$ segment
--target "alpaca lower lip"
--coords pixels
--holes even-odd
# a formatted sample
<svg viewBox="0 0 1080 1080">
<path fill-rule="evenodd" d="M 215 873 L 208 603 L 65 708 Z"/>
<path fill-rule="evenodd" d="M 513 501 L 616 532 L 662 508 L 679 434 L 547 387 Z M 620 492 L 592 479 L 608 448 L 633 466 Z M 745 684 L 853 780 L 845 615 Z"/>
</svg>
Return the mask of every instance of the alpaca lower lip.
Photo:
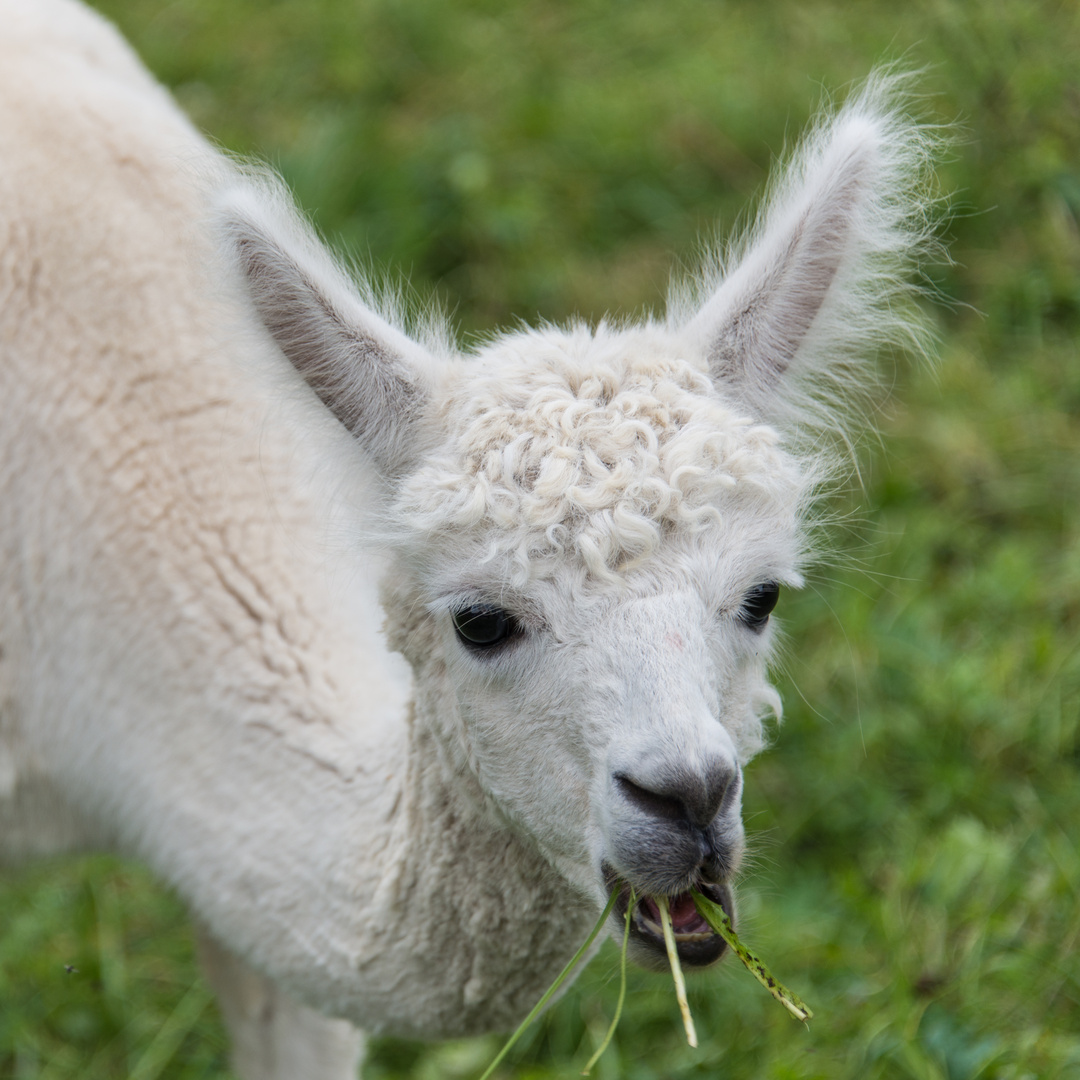
<svg viewBox="0 0 1080 1080">
<path fill-rule="evenodd" d="M 727 949 L 726 942 L 698 915 L 688 891 L 667 897 L 676 947 L 681 964 L 691 967 L 705 967 L 719 960 Z M 645 966 L 660 967 L 667 965 L 667 955 L 656 897 L 639 894 L 631 920 L 630 933 L 634 959 Z M 624 924 L 630 896 L 630 884 L 605 865 L 605 881 L 609 892 L 619 890 L 614 915 Z M 699 880 L 694 887 L 723 908 L 733 920 L 734 905 L 731 891 L 727 884 Z"/>
</svg>

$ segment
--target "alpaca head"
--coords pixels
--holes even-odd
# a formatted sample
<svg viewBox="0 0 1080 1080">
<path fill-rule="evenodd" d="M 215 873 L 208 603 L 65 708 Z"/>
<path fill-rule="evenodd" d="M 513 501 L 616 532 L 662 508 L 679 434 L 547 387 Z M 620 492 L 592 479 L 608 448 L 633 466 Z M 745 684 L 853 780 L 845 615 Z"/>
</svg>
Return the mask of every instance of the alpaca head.
<svg viewBox="0 0 1080 1080">
<path fill-rule="evenodd" d="M 914 329 L 898 301 L 913 256 L 928 238 L 922 220 L 926 139 L 887 104 L 888 83 L 879 80 L 810 137 L 773 189 L 753 229 L 709 272 L 676 295 L 663 322 L 542 329 L 502 335 L 472 356 L 411 339 L 346 279 L 275 191 L 263 183 L 233 191 L 224 202 L 223 224 L 259 315 L 293 365 L 349 431 L 386 483 L 395 566 L 385 600 L 390 639 L 412 661 L 426 721 L 461 785 L 549 860 L 575 888 L 602 900 L 613 890 L 645 896 L 633 928 L 639 958 L 662 955 L 654 896 L 669 896 L 682 958 L 691 965 L 715 961 L 724 945 L 697 917 L 686 890 L 702 886 L 731 909 L 729 883 L 742 854 L 741 767 L 762 744 L 762 718 L 780 704 L 765 675 L 773 634 L 771 614 L 781 588 L 800 584 L 805 511 L 828 466 L 814 431 L 840 429 L 844 387 L 860 357 Z"/>
</svg>

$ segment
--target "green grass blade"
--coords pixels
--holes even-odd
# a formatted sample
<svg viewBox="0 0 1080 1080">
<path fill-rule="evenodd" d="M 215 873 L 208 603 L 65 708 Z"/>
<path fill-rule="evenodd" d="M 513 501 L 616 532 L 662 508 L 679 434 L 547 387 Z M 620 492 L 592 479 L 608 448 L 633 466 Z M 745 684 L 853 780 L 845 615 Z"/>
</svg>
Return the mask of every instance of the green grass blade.
<svg viewBox="0 0 1080 1080">
<path fill-rule="evenodd" d="M 691 890 L 691 895 L 698 911 L 714 931 L 724 939 L 747 968 L 769 992 L 778 1001 L 796 1018 L 804 1022 L 814 1015 L 811 1011 L 798 997 L 775 978 L 761 959 L 739 941 L 729 917 L 722 907 L 695 890 Z"/>
<path fill-rule="evenodd" d="M 600 932 L 615 905 L 619 890 L 614 890 L 598 920 L 585 941 L 572 958 L 552 983 L 538 1002 L 508 1040 L 480 1078 L 480 1080 L 488 1080 L 509 1051 L 516 1043 L 524 1032 L 540 1013 L 551 998 L 575 968 Z"/>
<path fill-rule="evenodd" d="M 608 1047 L 620 1020 L 625 999 L 627 982 L 627 964 L 628 944 L 632 913 L 636 904 L 636 894 L 631 886 L 630 895 L 625 920 L 625 925 L 621 956 L 620 975 L 620 991 L 614 1016 L 605 1037 L 600 1046 L 592 1056 L 582 1071 L 582 1075 L 586 1076 L 590 1075 L 592 1069 Z"/>
</svg>

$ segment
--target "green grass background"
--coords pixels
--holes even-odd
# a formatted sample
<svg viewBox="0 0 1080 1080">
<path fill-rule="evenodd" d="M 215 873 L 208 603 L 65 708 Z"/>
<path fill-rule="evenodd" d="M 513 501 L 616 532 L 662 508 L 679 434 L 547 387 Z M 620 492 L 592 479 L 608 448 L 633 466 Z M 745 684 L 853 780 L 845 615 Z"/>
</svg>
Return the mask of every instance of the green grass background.
<svg viewBox="0 0 1080 1080">
<path fill-rule="evenodd" d="M 820 100 L 820 87 L 843 90 L 885 57 L 922 70 L 917 108 L 930 122 L 960 122 L 959 140 L 938 174 L 955 210 L 946 231 L 956 263 L 932 272 L 953 305 L 936 310 L 942 346 L 936 367 L 889 363 L 880 438 L 863 453 L 863 489 L 836 496 L 832 556 L 780 610 L 790 640 L 780 680 L 788 712 L 772 748 L 748 769 L 746 815 L 754 853 L 741 888 L 744 936 L 817 1012 L 808 1030 L 797 1024 L 732 963 L 690 980 L 701 1049 L 685 1047 L 669 979 L 636 971 L 618 1036 L 597 1077 L 890 1078 L 954 1080 L 1080 1077 L 1080 782 L 1080 76 L 1080 7 L 1071 0 L 920 0 L 889 4 L 856 0 L 524 0 L 510 5 L 489 0 L 104 0 L 100 2 L 202 127 L 227 147 L 276 163 L 333 243 L 384 268 L 403 268 L 421 294 L 436 294 L 453 309 L 465 335 L 513 320 L 634 312 L 659 303 L 670 266 L 717 226 L 730 227 Z M 134 866 L 99 857 L 7 871 L 0 878 L 0 1078 L 227 1077 L 225 1036 L 197 968 L 181 905 Z M 573 1077 L 597 1044 L 615 1002 L 615 952 L 610 946 L 515 1052 L 503 1076 Z M 375 1040 L 364 1077 L 473 1078 L 500 1043 L 496 1037 L 441 1045 Z"/>
</svg>

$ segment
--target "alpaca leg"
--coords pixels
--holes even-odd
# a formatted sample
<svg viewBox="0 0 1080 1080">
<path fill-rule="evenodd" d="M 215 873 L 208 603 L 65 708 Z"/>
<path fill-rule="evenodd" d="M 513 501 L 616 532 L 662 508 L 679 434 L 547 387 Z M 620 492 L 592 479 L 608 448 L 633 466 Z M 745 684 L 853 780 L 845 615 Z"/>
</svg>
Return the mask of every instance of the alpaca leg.
<svg viewBox="0 0 1080 1080">
<path fill-rule="evenodd" d="M 271 982 L 257 974 L 203 931 L 199 931 L 198 946 L 201 965 L 215 993 L 231 1040 L 231 1066 L 241 1080 L 357 1080 L 364 1049 L 363 1034 L 346 1021 L 326 1018 L 292 1000 Z"/>
</svg>

